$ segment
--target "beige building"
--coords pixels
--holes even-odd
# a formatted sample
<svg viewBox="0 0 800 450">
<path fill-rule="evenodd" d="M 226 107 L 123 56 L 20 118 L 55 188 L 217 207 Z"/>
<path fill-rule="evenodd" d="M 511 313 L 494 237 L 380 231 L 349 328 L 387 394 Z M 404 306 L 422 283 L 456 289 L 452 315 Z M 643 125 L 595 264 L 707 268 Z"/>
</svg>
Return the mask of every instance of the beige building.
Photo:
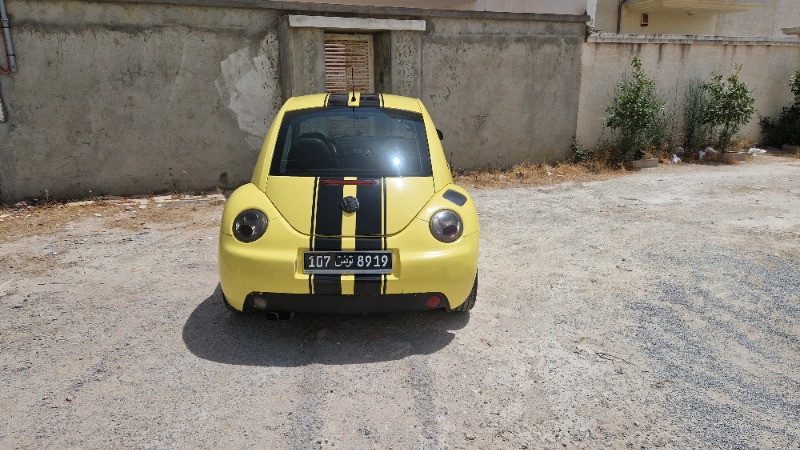
<svg viewBox="0 0 800 450">
<path fill-rule="evenodd" d="M 598 32 L 630 34 L 659 34 L 738 37 L 784 37 L 800 32 L 800 1 L 796 0 L 406 0 L 402 1 L 382 0 L 294 0 L 300 2 L 368 6 L 374 6 L 450 10 L 463 10 L 547 14 L 587 14 L 592 17 L 590 23 Z"/>
<path fill-rule="evenodd" d="M 800 26 L 800 3 L 796 0 L 603 0 L 590 1 L 588 10 L 593 17 L 593 27 L 600 32 L 630 34 L 660 34 L 683 35 L 740 37 L 786 37 L 785 31 Z"/>
<path fill-rule="evenodd" d="M 800 21 L 800 0 L 596 0 L 594 11 L 590 11 L 597 32 L 588 37 L 582 52 L 582 82 L 576 139 L 582 144 L 590 146 L 609 137 L 608 131 L 603 128 L 602 119 L 616 83 L 630 72 L 629 63 L 633 57 L 640 57 L 646 72 L 654 76 L 662 93 L 668 100 L 668 107 L 680 118 L 686 86 L 707 80 L 713 71 L 728 75 L 741 66 L 740 78 L 755 92 L 757 115 L 740 131 L 741 135 L 754 142 L 760 139 L 759 116 L 776 116 L 789 101 L 790 93 L 787 86 L 790 76 L 800 69 L 800 40 L 796 35 Z"/>
</svg>

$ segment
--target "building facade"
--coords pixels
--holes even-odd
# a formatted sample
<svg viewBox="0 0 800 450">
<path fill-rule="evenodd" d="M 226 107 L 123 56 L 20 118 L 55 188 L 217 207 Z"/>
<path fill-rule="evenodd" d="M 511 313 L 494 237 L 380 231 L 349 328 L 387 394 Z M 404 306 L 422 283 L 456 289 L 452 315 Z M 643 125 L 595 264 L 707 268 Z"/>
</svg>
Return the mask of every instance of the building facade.
<svg viewBox="0 0 800 450">
<path fill-rule="evenodd" d="M 590 4 L 593 27 L 599 32 L 629 34 L 655 34 L 742 37 L 787 37 L 783 30 L 800 26 L 800 8 L 795 0 L 596 0 L 592 9 Z"/>
<path fill-rule="evenodd" d="M 567 154 L 577 126 L 581 55 L 587 17 L 582 14 L 540 14 L 275 2 L 255 0 L 219 1 L 174 0 L 167 4 L 156 1 L 13 0 L 9 3 L 18 71 L 0 78 L 9 120 L 0 125 L 0 200 L 7 203 L 24 198 L 63 198 L 231 188 L 248 181 L 266 131 L 286 97 L 337 89 L 348 72 L 336 68 L 343 58 L 358 58 L 364 88 L 421 98 L 446 136 L 444 144 L 453 166 L 466 168 L 507 165 L 528 160 L 563 159 Z"/>
<path fill-rule="evenodd" d="M 454 168 L 471 169 L 568 158 L 573 141 L 590 146 L 604 138 L 602 115 L 616 83 L 628 72 L 630 59 L 639 55 L 647 71 L 656 75 L 663 90 L 674 99 L 686 83 L 742 65 L 742 77 L 757 93 L 759 114 L 774 115 L 785 105 L 787 77 L 800 68 L 800 39 L 782 33 L 800 25 L 800 7 L 795 0 L 732 1 L 634 0 L 563 0 L 541 1 L 481 0 L 408 0 L 400 7 L 358 0 L 343 4 L 249 0 L 66 0 L 7 0 L 18 70 L 0 77 L 0 202 L 8 203 L 27 198 L 61 198 L 225 189 L 247 182 L 266 131 L 284 100 L 291 96 L 352 88 L 420 97 L 445 135 L 444 146 Z M 758 129 L 756 118 L 743 131 L 757 141 Z M 682 10 L 686 4 L 704 5 L 704 12 Z M 657 33 L 642 32 L 642 14 L 648 14 L 646 29 Z"/>
</svg>

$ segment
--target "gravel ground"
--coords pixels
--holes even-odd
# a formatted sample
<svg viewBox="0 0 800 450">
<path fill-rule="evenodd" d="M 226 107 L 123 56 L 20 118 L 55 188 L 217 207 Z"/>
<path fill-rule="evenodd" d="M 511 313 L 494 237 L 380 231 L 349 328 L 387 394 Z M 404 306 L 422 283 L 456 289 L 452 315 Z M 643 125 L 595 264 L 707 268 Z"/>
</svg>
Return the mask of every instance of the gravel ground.
<svg viewBox="0 0 800 450">
<path fill-rule="evenodd" d="M 217 197 L 143 203 L 145 208 L 116 201 L 80 215 L 55 231 L 0 241 L 0 400 L 4 406 L 0 426 L 0 448 L 605 448 L 800 448 L 800 159 L 763 155 L 738 166 L 667 166 L 605 181 L 507 189 L 471 189 L 481 214 L 480 291 L 476 308 L 468 315 L 440 313 L 366 316 L 297 315 L 291 322 L 232 316 L 221 304 L 216 272 L 217 226 L 222 207 Z M 164 213 L 147 216 L 139 213 L 159 208 Z"/>
</svg>

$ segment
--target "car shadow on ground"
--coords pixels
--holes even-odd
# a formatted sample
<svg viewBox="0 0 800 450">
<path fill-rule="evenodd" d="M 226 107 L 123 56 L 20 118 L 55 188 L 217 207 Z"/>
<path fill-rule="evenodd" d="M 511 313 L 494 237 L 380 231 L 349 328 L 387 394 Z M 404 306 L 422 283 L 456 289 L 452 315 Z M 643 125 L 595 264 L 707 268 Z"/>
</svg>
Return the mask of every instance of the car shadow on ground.
<svg viewBox="0 0 800 450">
<path fill-rule="evenodd" d="M 298 314 L 290 321 L 269 321 L 264 314 L 242 315 L 233 313 L 223 306 L 220 289 L 218 285 L 213 294 L 201 303 L 191 314 L 183 328 L 183 339 L 188 349 L 199 358 L 227 364 L 290 367 L 312 364 L 341 365 L 397 360 L 413 355 L 433 353 L 447 346 L 456 337 L 450 330 L 462 329 L 469 322 L 469 313 L 458 314 L 441 311 L 371 315 L 332 315 Z"/>
</svg>

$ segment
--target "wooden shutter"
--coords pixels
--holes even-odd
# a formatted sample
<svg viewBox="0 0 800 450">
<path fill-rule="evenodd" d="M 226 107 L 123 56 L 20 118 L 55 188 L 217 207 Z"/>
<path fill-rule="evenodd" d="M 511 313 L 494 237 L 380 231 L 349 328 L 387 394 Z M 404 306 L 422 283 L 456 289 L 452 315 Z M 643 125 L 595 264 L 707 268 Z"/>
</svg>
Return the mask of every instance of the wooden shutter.
<svg viewBox="0 0 800 450">
<path fill-rule="evenodd" d="M 372 35 L 359 35 L 331 34 L 325 33 L 325 69 L 326 77 L 325 88 L 327 93 L 344 93 L 353 90 L 365 92 L 374 92 L 373 59 Z"/>
</svg>

